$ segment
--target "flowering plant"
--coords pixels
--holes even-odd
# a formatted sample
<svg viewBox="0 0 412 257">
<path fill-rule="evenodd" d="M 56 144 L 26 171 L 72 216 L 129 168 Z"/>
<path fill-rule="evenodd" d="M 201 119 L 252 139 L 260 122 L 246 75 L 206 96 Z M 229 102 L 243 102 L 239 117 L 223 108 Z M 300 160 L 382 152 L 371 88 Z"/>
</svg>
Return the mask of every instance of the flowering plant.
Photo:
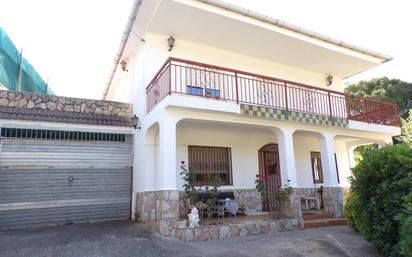
<svg viewBox="0 0 412 257">
<path fill-rule="evenodd" d="M 199 196 L 198 195 L 199 191 L 196 187 L 195 183 L 196 179 L 193 173 L 190 173 L 188 169 L 186 168 L 185 161 L 181 161 L 181 170 L 180 174 L 185 182 L 183 186 L 186 196 L 187 199 L 189 199 L 189 204 L 194 205 L 199 200 Z"/>
<path fill-rule="evenodd" d="M 256 190 L 262 194 L 266 193 L 268 191 L 267 184 L 267 180 L 266 176 L 261 176 L 258 174 L 256 174 L 255 184 L 256 186 Z"/>
</svg>

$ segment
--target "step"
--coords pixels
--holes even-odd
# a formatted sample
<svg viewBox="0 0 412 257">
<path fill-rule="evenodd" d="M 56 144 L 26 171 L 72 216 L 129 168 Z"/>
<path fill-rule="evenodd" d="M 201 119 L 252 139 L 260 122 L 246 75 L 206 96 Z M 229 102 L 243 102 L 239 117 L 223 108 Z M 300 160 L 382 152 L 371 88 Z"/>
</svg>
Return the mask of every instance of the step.
<svg viewBox="0 0 412 257">
<path fill-rule="evenodd" d="M 345 218 L 323 218 L 325 219 L 311 220 L 305 220 L 304 223 L 304 228 L 314 228 L 332 226 L 339 226 L 346 225 L 347 223 L 347 219 Z"/>
<path fill-rule="evenodd" d="M 318 214 L 305 214 L 304 213 L 303 218 L 306 222 L 306 220 L 319 220 L 324 219 L 333 218 L 332 216 L 326 213 L 320 213 Z"/>
<path fill-rule="evenodd" d="M 324 211 L 325 210 L 302 210 L 303 218 L 305 220 L 313 220 L 324 219 L 333 218 L 333 216 L 332 216 Z"/>
</svg>

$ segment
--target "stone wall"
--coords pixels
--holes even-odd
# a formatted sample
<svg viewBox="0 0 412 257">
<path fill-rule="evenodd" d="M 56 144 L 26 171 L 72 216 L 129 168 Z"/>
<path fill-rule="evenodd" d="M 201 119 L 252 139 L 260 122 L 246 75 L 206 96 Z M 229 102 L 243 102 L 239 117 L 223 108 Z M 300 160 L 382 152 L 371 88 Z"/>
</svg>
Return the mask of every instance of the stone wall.
<svg viewBox="0 0 412 257">
<path fill-rule="evenodd" d="M 252 213 L 260 211 L 262 211 L 262 204 L 261 197 L 260 193 L 257 192 L 255 188 L 252 189 L 236 189 L 232 190 L 230 190 L 234 192 L 236 202 L 245 208 L 246 213 Z"/>
<path fill-rule="evenodd" d="M 178 238 L 184 241 L 195 241 L 234 237 L 238 236 L 282 231 L 286 230 L 290 230 L 301 227 L 300 221 L 295 216 L 279 220 L 257 220 L 218 225 L 211 225 L 194 228 L 187 228 L 187 210 L 184 192 L 175 190 L 166 190 L 162 191 L 138 192 L 136 195 L 136 217 L 137 221 L 148 224 L 162 236 L 169 236 Z M 237 189 L 235 190 L 229 190 L 234 192 L 236 200 L 249 212 L 255 212 L 261 210 L 260 194 L 254 189 Z"/>
<path fill-rule="evenodd" d="M 300 193 L 297 189 L 299 188 L 293 188 L 293 191 L 286 200 L 280 202 L 279 216 L 284 217 L 292 217 L 297 219 L 299 227 L 303 227 L 303 218 L 300 197 Z"/>
<path fill-rule="evenodd" d="M 0 90 L 0 106 L 9 107 L 15 107 L 32 109 L 55 110 L 73 112 L 112 115 L 132 117 L 132 107 L 130 104 L 117 102 L 105 101 L 86 99 L 47 95 L 36 93 L 18 92 L 12 91 Z"/>
<path fill-rule="evenodd" d="M 212 240 L 236 237 L 240 236 L 264 234 L 267 233 L 274 233 L 284 231 L 290 231 L 295 229 L 299 227 L 298 220 L 291 218 L 293 219 L 271 220 L 255 220 L 234 222 L 225 224 L 217 225 L 212 225 L 194 228 L 184 227 L 184 224 L 180 224 L 181 226 L 177 228 L 175 233 L 175 237 L 181 240 L 186 242 L 195 241 L 201 241 Z"/>
<path fill-rule="evenodd" d="M 179 217 L 179 191 L 175 190 L 164 190 L 162 191 L 140 192 L 136 194 L 136 217 L 139 222 L 145 223 L 150 225 L 162 235 L 165 236 L 174 236 L 176 227 L 178 223 Z"/>
<path fill-rule="evenodd" d="M 344 217 L 344 213 L 343 210 L 344 204 L 349 188 L 337 187 L 325 187 L 323 191 L 324 210 L 328 213 L 337 218 L 339 218 Z"/>
</svg>

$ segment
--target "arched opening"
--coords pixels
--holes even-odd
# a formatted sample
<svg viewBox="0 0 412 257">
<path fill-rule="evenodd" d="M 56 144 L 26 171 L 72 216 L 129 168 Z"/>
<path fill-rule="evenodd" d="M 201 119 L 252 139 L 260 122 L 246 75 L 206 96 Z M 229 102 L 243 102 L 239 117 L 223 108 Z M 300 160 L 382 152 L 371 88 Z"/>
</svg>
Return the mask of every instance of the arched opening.
<svg viewBox="0 0 412 257">
<path fill-rule="evenodd" d="M 278 146 L 277 144 L 271 143 L 266 145 L 259 149 L 258 155 L 259 161 L 259 173 L 260 179 L 264 180 L 268 192 L 266 196 L 262 196 L 262 207 L 263 211 L 274 210 L 276 206 L 275 196 L 277 191 L 281 188 L 280 166 Z"/>
</svg>

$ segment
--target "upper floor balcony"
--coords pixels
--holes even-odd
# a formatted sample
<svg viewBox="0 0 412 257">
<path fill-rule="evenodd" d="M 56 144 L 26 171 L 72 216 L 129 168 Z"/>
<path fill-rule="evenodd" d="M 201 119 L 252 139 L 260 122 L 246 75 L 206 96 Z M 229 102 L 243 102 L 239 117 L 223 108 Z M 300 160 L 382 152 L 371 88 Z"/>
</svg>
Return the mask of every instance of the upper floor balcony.
<svg viewBox="0 0 412 257">
<path fill-rule="evenodd" d="M 150 82 L 146 89 L 146 109 L 148 113 L 168 95 L 174 94 L 187 95 L 208 98 L 221 101 L 228 101 L 239 104 L 244 104 L 275 108 L 282 110 L 318 115 L 390 126 L 400 126 L 399 108 L 396 104 L 363 97 L 354 96 L 339 92 L 295 82 L 212 65 L 170 57 L 163 65 Z"/>
</svg>

